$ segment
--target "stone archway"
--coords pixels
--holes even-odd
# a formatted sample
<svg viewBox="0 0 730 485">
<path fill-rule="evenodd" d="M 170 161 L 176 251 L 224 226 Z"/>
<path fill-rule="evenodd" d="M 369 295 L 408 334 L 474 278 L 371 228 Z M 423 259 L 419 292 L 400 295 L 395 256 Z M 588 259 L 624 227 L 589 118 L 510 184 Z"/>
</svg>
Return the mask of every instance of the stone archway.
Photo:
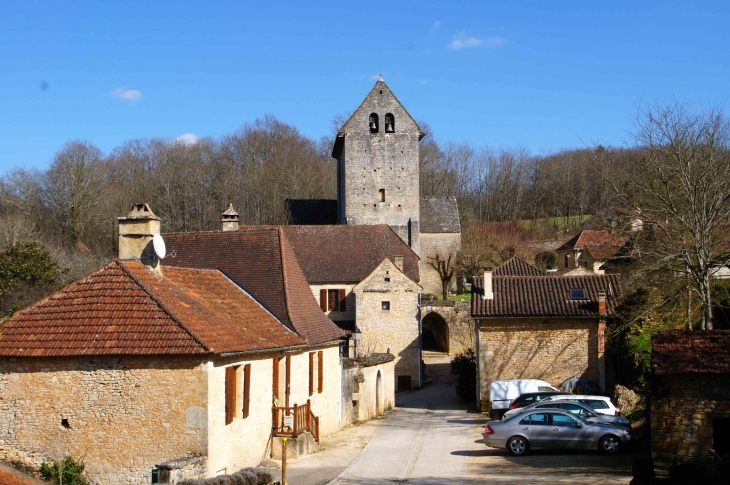
<svg viewBox="0 0 730 485">
<path fill-rule="evenodd" d="M 443 316 L 436 312 L 430 312 L 422 319 L 422 336 L 423 350 L 428 350 L 449 353 L 449 342 L 450 338 L 449 331 L 449 326 Z"/>
</svg>

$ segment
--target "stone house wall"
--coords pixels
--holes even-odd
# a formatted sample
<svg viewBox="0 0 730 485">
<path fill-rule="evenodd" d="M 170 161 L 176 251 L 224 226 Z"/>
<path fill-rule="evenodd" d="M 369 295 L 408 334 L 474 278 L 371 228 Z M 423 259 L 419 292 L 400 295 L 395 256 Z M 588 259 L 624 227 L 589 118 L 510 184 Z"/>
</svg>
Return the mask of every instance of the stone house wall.
<svg viewBox="0 0 730 485">
<path fill-rule="evenodd" d="M 478 321 L 480 382 L 482 409 L 489 403 L 489 388 L 493 381 L 515 379 L 542 379 L 556 386 L 568 378 L 579 377 L 599 383 L 598 340 L 598 319 L 520 319 L 483 320 Z"/>
<path fill-rule="evenodd" d="M 211 476 L 223 473 L 232 473 L 242 468 L 259 464 L 271 432 L 273 396 L 273 358 L 289 355 L 291 360 L 290 405 L 304 405 L 309 398 L 313 413 L 320 418 L 320 435 L 324 436 L 339 429 L 340 421 L 339 409 L 340 389 L 340 359 L 338 346 L 329 346 L 285 354 L 281 352 L 260 354 L 254 358 L 238 359 L 234 357 L 217 359 L 209 365 L 208 389 L 211 397 L 208 415 L 209 443 L 208 465 Z M 232 365 L 242 367 L 250 362 L 251 366 L 250 403 L 249 416 L 243 419 L 240 403 L 232 423 L 225 425 L 225 368 Z M 309 352 L 315 352 L 323 350 L 323 393 L 318 393 L 316 387 L 313 395 L 309 397 Z M 242 396 L 243 375 L 237 379 L 238 388 L 237 396 Z M 279 378 L 284 379 L 283 372 Z"/>
<path fill-rule="evenodd" d="M 42 452 L 46 455 L 37 461 L 36 466 L 44 459 L 59 459 L 69 454 L 77 458 L 83 456 L 93 483 L 122 484 L 149 483 L 154 465 L 174 458 L 206 454 L 208 441 L 206 426 L 208 377 L 200 358 L 180 357 L 108 357 L 70 358 L 0 358 L 0 446 L 4 451 L 0 458 L 19 453 Z"/>
<path fill-rule="evenodd" d="M 665 376 L 653 375 L 651 405 L 651 442 L 652 453 L 655 459 L 668 463 L 703 460 L 711 457 L 710 449 L 716 447 L 713 443 L 713 419 L 723 419 L 730 420 L 730 374 L 680 374 Z"/>
<path fill-rule="evenodd" d="M 356 421 L 364 421 L 378 416 L 377 398 L 380 400 L 380 414 L 393 408 L 395 404 L 394 365 L 394 360 L 375 364 L 362 363 L 354 359 L 347 359 L 347 364 L 343 372 L 343 427 Z M 381 388 L 380 392 L 376 394 L 377 378 L 380 372 Z M 353 393 L 358 393 L 360 398 L 353 400 Z"/>
<path fill-rule="evenodd" d="M 395 364 L 396 385 L 400 376 L 410 376 L 412 388 L 420 386 L 420 349 L 418 296 L 421 288 L 401 272 L 393 263 L 386 259 L 365 279 L 354 288 L 357 304 L 357 325 L 362 334 L 358 350 L 359 355 L 370 353 L 385 353 L 389 350 L 396 357 Z M 383 302 L 389 302 L 391 308 L 385 311 L 382 307 Z"/>
<path fill-rule="evenodd" d="M 419 242 L 420 246 L 420 250 L 419 255 L 421 259 L 419 262 L 420 283 L 423 288 L 424 293 L 429 293 L 435 295 L 441 295 L 442 291 L 441 282 L 438 272 L 430 265 L 428 258 L 440 253 L 445 254 L 453 253 L 454 257 L 461 247 L 461 233 L 421 233 Z M 456 278 L 453 278 L 449 287 L 449 291 L 456 292 Z"/>
</svg>

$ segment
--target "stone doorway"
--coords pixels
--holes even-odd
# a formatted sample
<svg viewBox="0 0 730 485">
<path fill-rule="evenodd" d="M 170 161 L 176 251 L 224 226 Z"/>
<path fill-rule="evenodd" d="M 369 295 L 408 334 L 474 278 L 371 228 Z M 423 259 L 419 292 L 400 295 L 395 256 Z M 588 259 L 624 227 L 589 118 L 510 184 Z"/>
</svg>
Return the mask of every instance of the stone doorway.
<svg viewBox="0 0 730 485">
<path fill-rule="evenodd" d="M 423 350 L 442 352 L 449 353 L 449 328 L 447 322 L 439 313 L 431 312 L 424 317 L 422 323 L 422 336 Z"/>
</svg>

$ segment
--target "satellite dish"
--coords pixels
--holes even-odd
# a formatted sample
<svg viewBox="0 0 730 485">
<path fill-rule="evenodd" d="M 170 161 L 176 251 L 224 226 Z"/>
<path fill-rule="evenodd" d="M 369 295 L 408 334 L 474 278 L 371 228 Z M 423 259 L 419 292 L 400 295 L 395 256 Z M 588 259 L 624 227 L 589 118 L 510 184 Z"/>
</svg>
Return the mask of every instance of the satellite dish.
<svg viewBox="0 0 730 485">
<path fill-rule="evenodd" d="M 164 241 L 162 237 L 158 234 L 153 234 L 153 246 L 156 256 L 160 259 L 164 259 L 166 255 L 166 246 Z"/>
</svg>

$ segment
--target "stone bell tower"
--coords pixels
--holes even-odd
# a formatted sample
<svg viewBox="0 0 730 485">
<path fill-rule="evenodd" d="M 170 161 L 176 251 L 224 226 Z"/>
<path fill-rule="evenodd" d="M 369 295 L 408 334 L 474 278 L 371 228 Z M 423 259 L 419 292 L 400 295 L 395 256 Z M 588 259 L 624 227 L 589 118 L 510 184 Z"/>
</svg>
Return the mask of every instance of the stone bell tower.
<svg viewBox="0 0 730 485">
<path fill-rule="evenodd" d="M 419 142 L 426 135 L 381 78 L 352 116 L 339 131 L 331 155 L 338 160 L 338 223 L 343 224 L 365 225 L 388 224 L 417 254 L 419 251 L 419 204 L 420 198 L 419 175 Z"/>
</svg>

